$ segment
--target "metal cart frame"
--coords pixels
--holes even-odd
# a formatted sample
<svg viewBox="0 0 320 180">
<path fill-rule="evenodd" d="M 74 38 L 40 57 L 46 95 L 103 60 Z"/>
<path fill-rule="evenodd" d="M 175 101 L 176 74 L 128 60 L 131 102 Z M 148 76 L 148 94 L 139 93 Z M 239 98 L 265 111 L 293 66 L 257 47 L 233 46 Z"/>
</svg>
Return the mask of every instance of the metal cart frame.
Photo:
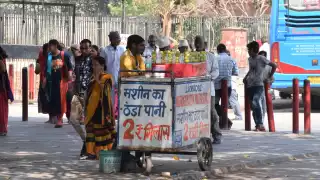
<svg viewBox="0 0 320 180">
<path fill-rule="evenodd" d="M 202 171 L 206 171 L 210 169 L 212 162 L 213 155 L 213 151 L 212 144 L 210 136 L 208 137 L 201 137 L 194 141 L 194 143 L 186 146 L 174 148 L 138 148 L 122 147 L 118 146 L 117 149 L 120 150 L 131 151 L 135 151 L 135 154 L 138 167 L 145 169 L 145 174 L 150 174 L 152 169 L 152 165 L 151 156 L 152 153 L 163 154 L 174 154 L 193 155 L 197 155 L 198 162 L 199 166 Z M 121 88 L 122 84 L 140 84 L 154 84 L 163 83 L 167 85 L 171 85 L 172 110 L 172 125 L 171 129 L 173 135 L 173 130 L 176 128 L 174 123 L 176 118 L 175 115 L 175 96 L 176 98 L 175 89 L 175 85 L 180 82 L 188 80 L 187 81 L 192 83 L 199 82 L 199 78 L 203 78 L 203 81 L 211 82 L 210 78 L 205 76 L 201 77 L 187 78 L 174 78 L 173 72 L 165 71 L 123 71 L 123 70 L 119 72 L 125 72 L 151 73 L 170 73 L 171 78 L 158 78 L 156 82 L 154 81 L 148 81 L 148 77 L 143 76 L 139 77 L 123 78 L 119 75 L 118 88 L 118 104 L 119 110 L 117 127 L 117 131 L 119 134 L 120 121 L 120 116 L 122 109 L 120 106 Z M 208 113 L 209 123 L 209 134 L 211 134 L 211 116 L 210 110 Z M 194 147 L 198 148 L 196 152 L 186 151 L 186 150 Z M 117 138 L 117 143 L 119 146 L 119 135 Z M 208 110 L 212 108 L 210 104 Z M 209 91 L 210 94 L 210 88 Z"/>
</svg>

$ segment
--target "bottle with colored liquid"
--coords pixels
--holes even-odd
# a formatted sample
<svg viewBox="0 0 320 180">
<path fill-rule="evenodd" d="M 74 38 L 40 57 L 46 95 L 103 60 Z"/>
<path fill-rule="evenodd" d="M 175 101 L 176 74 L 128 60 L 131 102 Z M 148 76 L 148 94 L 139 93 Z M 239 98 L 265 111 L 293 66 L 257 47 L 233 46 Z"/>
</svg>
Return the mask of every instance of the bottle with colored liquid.
<svg viewBox="0 0 320 180">
<path fill-rule="evenodd" d="M 165 51 L 162 51 L 160 52 L 161 56 L 161 64 L 165 64 L 166 55 Z"/>
<path fill-rule="evenodd" d="M 181 55 L 179 51 L 176 51 L 175 56 L 175 63 L 180 63 L 180 55 Z"/>
<path fill-rule="evenodd" d="M 153 65 L 152 57 L 150 56 L 148 56 L 145 61 L 146 69 L 147 71 L 151 71 L 152 69 L 152 63 Z M 152 73 L 149 72 L 145 73 L 146 78 L 147 77 L 150 77 L 152 75 L 150 74 Z"/>
<path fill-rule="evenodd" d="M 154 51 L 152 53 L 152 63 L 155 64 L 157 63 L 157 53 L 158 52 Z"/>
<path fill-rule="evenodd" d="M 184 58 L 184 63 L 189 63 L 190 62 L 189 57 L 190 57 L 190 53 L 188 52 L 186 52 L 183 54 Z"/>
<path fill-rule="evenodd" d="M 167 61 L 166 62 L 170 64 L 172 63 L 173 53 L 172 51 L 168 51 L 167 54 L 168 52 L 167 57 Z"/>
</svg>

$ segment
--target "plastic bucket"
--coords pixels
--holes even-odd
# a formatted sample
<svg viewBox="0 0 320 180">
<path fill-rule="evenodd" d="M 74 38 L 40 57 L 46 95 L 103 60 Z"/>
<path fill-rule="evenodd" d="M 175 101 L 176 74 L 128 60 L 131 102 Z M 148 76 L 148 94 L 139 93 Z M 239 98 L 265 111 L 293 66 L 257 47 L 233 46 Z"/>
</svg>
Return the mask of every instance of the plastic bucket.
<svg viewBox="0 0 320 180">
<path fill-rule="evenodd" d="M 99 164 L 99 171 L 105 173 L 113 173 L 120 172 L 122 155 L 121 151 L 114 150 L 111 150 L 107 151 L 100 151 L 99 158 L 100 163 Z"/>
</svg>

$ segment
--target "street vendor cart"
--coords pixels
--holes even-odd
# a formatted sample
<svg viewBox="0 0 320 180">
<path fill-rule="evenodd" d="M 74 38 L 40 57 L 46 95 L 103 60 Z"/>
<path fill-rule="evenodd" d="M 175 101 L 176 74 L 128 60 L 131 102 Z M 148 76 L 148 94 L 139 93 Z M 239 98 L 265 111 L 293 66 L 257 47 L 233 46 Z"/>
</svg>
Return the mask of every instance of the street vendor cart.
<svg viewBox="0 0 320 180">
<path fill-rule="evenodd" d="M 204 73 L 199 76 L 181 77 L 176 76 L 171 64 L 170 71 L 163 66 L 157 67 L 149 71 L 142 72 L 149 75 L 136 76 L 134 77 L 119 78 L 119 85 L 118 89 L 119 101 L 118 131 L 117 149 L 122 150 L 135 151 L 138 157 L 142 156 L 137 165 L 145 168 L 146 173 L 150 173 L 152 168 L 151 155 L 153 153 L 174 154 L 197 155 L 199 165 L 200 169 L 204 171 L 210 168 L 212 161 L 213 152 L 211 138 L 211 125 L 210 121 L 211 97 L 211 78 Z M 154 77 L 154 74 L 164 73 L 166 75 Z M 193 147 L 197 147 L 197 151 L 189 151 Z M 159 71 L 154 71 L 154 69 L 165 68 Z M 199 66 L 199 63 L 194 63 L 195 66 Z M 123 72 L 134 72 L 132 71 L 120 71 Z"/>
</svg>

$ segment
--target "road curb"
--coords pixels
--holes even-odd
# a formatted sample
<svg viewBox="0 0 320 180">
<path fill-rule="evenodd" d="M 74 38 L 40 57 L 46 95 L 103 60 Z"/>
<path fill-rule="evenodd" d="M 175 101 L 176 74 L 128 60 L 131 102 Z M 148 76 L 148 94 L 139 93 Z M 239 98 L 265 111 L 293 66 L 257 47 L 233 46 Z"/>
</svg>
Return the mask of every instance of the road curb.
<svg viewBox="0 0 320 180">
<path fill-rule="evenodd" d="M 193 180 L 205 179 L 206 177 L 217 176 L 239 171 L 250 167 L 262 166 L 265 165 L 281 163 L 290 161 L 298 159 L 303 159 L 311 157 L 320 156 L 320 152 L 313 152 L 309 153 L 304 153 L 290 156 L 286 156 L 261 160 L 257 160 L 252 162 L 237 164 L 229 166 L 212 169 L 211 171 L 200 172 L 198 171 L 193 171 L 177 175 L 178 176 L 173 176 L 172 179 L 177 180 L 184 180 L 186 179 L 191 180 L 195 179 Z"/>
</svg>

